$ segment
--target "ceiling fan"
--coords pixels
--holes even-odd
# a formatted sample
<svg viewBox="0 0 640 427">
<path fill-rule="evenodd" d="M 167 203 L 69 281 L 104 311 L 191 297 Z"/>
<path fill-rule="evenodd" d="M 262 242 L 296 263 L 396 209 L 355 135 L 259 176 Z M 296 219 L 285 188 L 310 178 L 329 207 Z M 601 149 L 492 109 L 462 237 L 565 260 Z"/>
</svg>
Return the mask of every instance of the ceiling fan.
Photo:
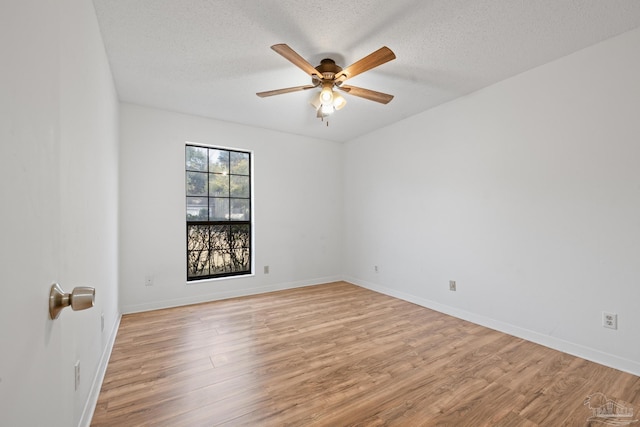
<svg viewBox="0 0 640 427">
<path fill-rule="evenodd" d="M 317 117 L 322 120 L 334 112 L 344 107 L 347 100 L 333 89 L 338 89 L 352 95 L 385 104 L 393 100 L 393 95 L 353 86 L 342 84 L 348 79 L 383 64 L 396 58 L 395 54 L 385 46 L 366 56 L 344 69 L 337 65 L 334 60 L 327 58 L 323 59 L 319 65 L 314 67 L 301 56 L 286 44 L 277 44 L 270 47 L 275 51 L 311 76 L 311 84 L 267 91 L 256 93 L 260 97 L 265 97 L 318 88 L 322 89 L 313 99 L 310 104 L 317 110 Z"/>
</svg>

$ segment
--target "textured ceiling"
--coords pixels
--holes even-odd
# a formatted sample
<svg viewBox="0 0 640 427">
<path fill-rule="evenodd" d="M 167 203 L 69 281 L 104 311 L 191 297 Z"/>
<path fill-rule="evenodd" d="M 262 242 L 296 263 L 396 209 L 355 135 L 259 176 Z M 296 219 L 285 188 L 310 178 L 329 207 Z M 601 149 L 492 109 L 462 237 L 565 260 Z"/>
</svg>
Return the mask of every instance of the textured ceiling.
<svg viewBox="0 0 640 427">
<path fill-rule="evenodd" d="M 119 96 L 122 101 L 335 141 L 346 141 L 476 90 L 640 26 L 640 0 L 396 0 L 392 1 L 210 0 L 93 0 Z M 395 52 L 397 59 L 349 80 L 349 84 L 396 95 L 387 106 L 347 95 L 348 104 L 330 118 L 328 127 L 315 117 L 315 112 L 310 106 L 311 90 L 264 98 L 256 97 L 255 92 L 309 84 L 309 76 L 269 48 L 276 43 L 286 43 L 315 66 L 327 56 L 344 67 L 385 45 Z"/>
</svg>

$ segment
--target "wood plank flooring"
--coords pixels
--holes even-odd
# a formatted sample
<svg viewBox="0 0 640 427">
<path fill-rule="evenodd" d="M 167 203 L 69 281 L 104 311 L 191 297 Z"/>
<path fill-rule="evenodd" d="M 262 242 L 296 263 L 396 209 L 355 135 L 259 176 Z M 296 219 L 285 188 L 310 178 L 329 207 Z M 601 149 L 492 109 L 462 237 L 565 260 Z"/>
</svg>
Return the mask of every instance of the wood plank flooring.
<svg viewBox="0 0 640 427">
<path fill-rule="evenodd" d="M 494 426 L 586 426 L 592 413 L 583 403 L 586 397 L 598 391 L 635 409 L 635 420 L 640 410 L 640 378 L 343 282 L 123 316 L 91 426 Z"/>
</svg>

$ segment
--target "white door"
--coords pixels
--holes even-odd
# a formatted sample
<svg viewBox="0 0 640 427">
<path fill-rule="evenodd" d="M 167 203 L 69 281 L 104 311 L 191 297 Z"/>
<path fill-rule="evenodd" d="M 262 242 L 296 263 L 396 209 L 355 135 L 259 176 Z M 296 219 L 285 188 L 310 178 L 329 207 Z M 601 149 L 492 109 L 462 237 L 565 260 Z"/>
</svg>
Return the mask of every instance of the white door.
<svg viewBox="0 0 640 427">
<path fill-rule="evenodd" d="M 60 195 L 59 64 L 59 8 L 55 2 L 8 0 L 1 3 L 0 11 L 0 286 L 0 425 L 7 426 L 61 425 L 69 420 L 68 396 L 53 388 L 62 383 L 62 349 L 61 329 L 48 318 L 48 289 L 57 278 L 60 266 L 59 252 L 60 234 Z"/>
</svg>

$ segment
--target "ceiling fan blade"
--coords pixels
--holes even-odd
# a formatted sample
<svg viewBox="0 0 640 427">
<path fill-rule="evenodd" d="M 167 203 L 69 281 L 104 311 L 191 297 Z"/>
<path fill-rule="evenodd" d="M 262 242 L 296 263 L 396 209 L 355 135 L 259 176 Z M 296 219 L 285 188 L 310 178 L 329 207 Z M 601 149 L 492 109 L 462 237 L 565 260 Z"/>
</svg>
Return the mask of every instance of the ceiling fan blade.
<svg viewBox="0 0 640 427">
<path fill-rule="evenodd" d="M 344 91 L 351 95 L 357 96 L 363 98 L 384 104 L 388 103 L 392 100 L 394 96 L 389 94 L 384 93 L 358 87 L 345 85 L 337 86 L 337 88 Z"/>
<path fill-rule="evenodd" d="M 390 61 L 396 58 L 395 54 L 387 47 L 383 45 L 383 47 L 361 59 L 353 64 L 347 67 L 337 74 L 335 79 L 338 85 L 339 84 L 350 78 Z"/>
<path fill-rule="evenodd" d="M 306 60 L 286 44 L 278 44 L 271 46 L 271 49 L 278 53 L 285 58 L 311 76 L 316 76 L 319 78 L 321 77 L 320 73 Z"/>
<path fill-rule="evenodd" d="M 256 93 L 257 96 L 262 97 L 267 97 L 282 94 L 299 91 L 315 88 L 317 86 L 311 85 L 305 85 L 303 86 L 299 86 L 268 91 L 260 92 Z"/>
</svg>

